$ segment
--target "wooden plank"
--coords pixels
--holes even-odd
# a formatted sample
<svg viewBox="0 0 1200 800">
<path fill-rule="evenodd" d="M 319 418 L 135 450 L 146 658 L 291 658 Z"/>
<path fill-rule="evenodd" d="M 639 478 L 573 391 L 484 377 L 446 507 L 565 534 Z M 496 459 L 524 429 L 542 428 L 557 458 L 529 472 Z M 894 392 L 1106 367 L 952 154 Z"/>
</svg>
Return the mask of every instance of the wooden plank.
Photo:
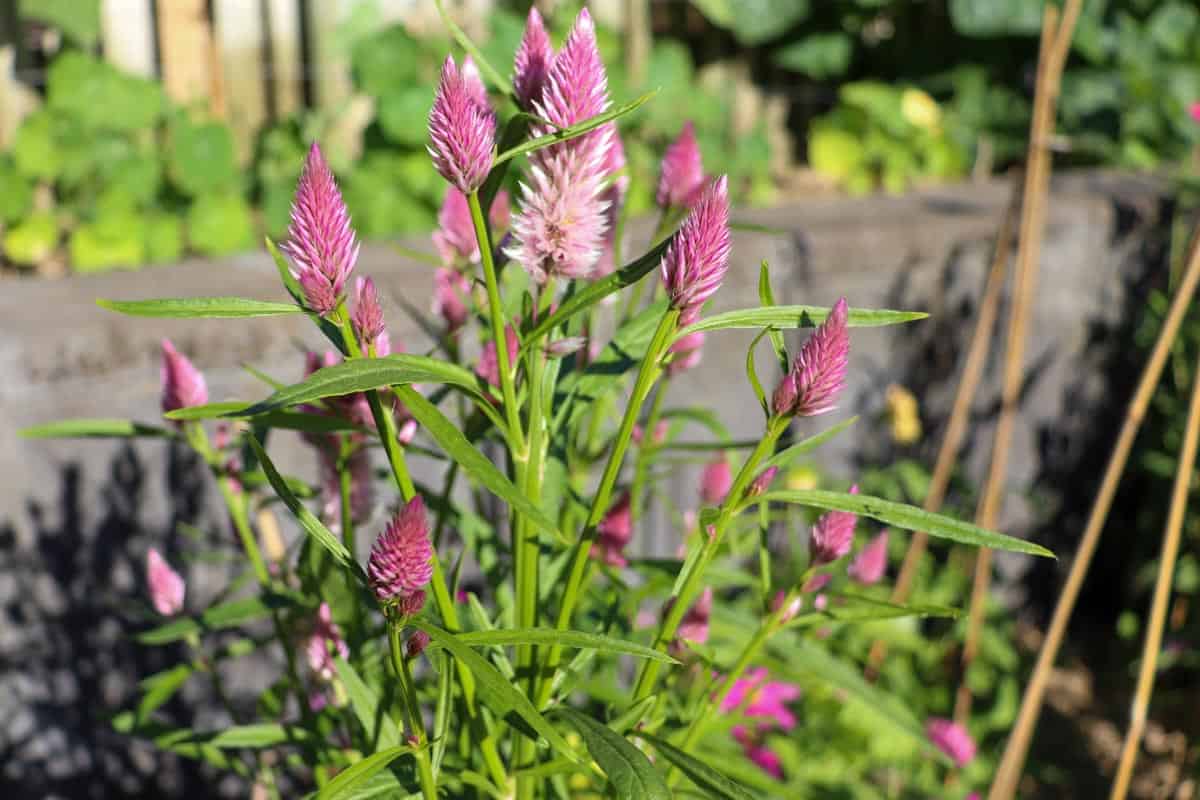
<svg viewBox="0 0 1200 800">
<path fill-rule="evenodd" d="M 101 42 L 105 59 L 123 71 L 143 77 L 155 78 L 154 22 L 150 0 L 101 0 Z"/>
<path fill-rule="evenodd" d="M 267 100 L 264 78 L 264 34 L 262 8 L 257 0 L 216 0 L 213 4 L 213 23 L 216 46 L 224 79 L 222 85 L 226 116 L 232 128 L 239 161 L 246 164 L 251 159 L 255 135 L 267 119 Z"/>
<path fill-rule="evenodd" d="M 204 99 L 214 114 L 220 117 L 224 115 L 224 107 L 220 64 L 217 60 L 211 27 L 208 18 L 206 0 L 157 0 L 158 35 L 163 84 L 169 96 L 177 102 L 189 105 Z"/>
<path fill-rule="evenodd" d="M 299 0 L 266 0 L 267 6 L 270 60 L 267 84 L 276 117 L 282 117 L 300 110 L 303 102 L 303 63 L 301 14 Z"/>
</svg>

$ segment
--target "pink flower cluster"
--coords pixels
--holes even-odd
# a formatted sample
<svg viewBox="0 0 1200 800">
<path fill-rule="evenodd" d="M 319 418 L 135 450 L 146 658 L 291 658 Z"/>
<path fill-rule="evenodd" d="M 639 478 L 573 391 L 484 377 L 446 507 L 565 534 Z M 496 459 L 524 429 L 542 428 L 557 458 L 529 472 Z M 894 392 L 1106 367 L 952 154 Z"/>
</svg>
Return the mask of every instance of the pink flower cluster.
<svg viewBox="0 0 1200 800">
<path fill-rule="evenodd" d="M 782 764 L 779 756 L 764 744 L 765 736 L 772 728 L 778 728 L 786 732 L 795 729 L 797 722 L 796 716 L 787 706 L 801 697 L 801 688 L 793 684 L 768 680 L 768 671 L 764 668 L 756 668 L 747 671 L 744 677 L 737 680 L 725 696 L 720 699 L 720 712 L 733 713 L 740 709 L 743 716 L 762 720 L 749 725 L 737 725 L 731 730 L 732 735 L 742 746 L 747 757 L 778 780 L 783 777 Z"/>
<path fill-rule="evenodd" d="M 423 500 L 418 494 L 404 505 L 373 544 L 367 566 L 367 575 L 371 586 L 380 602 L 385 604 L 398 603 L 402 614 L 409 615 L 419 610 L 424 601 L 423 588 L 432 577 L 434 552 L 429 537 L 427 516 Z"/>
<path fill-rule="evenodd" d="M 780 416 L 813 416 L 826 413 L 836 408 L 836 401 L 845 385 L 849 354 L 848 319 L 848 306 L 844 297 L 837 301 L 826 319 L 806 342 L 794 360 L 791 368 L 772 395 L 772 411 Z"/>
<path fill-rule="evenodd" d="M 496 117 L 488 102 L 486 90 L 473 63 L 468 58 L 460 71 L 452 56 L 447 56 L 442 68 L 440 80 L 429 119 L 430 145 L 428 149 L 438 172 L 464 195 L 470 194 L 481 187 L 491 168 L 495 141 Z"/>
</svg>

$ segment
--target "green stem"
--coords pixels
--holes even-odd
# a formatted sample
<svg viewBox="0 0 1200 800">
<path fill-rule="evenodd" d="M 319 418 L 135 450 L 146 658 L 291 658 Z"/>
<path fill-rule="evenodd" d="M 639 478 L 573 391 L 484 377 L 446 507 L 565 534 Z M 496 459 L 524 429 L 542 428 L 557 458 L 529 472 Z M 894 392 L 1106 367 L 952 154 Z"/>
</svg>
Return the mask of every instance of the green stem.
<svg viewBox="0 0 1200 800">
<path fill-rule="evenodd" d="M 343 441 L 338 465 L 341 521 L 343 543 L 352 556 L 356 553 L 352 503 L 352 478 L 348 462 L 354 445 L 348 441 Z"/>
<path fill-rule="evenodd" d="M 401 626 L 395 621 L 389 620 L 388 626 L 391 660 L 400 686 L 401 704 L 406 729 L 415 741 L 416 751 L 414 755 L 423 796 L 427 800 L 437 800 L 436 783 L 433 776 L 428 747 L 428 739 L 417 700 L 415 688 L 408 662 L 404 657 L 401 639 Z"/>
<path fill-rule="evenodd" d="M 556 625 L 558 630 L 567 630 L 583 583 L 592 545 L 596 537 L 596 528 L 609 508 L 613 489 L 642 406 L 651 388 L 661 372 L 659 361 L 666 350 L 677 325 L 678 311 L 669 309 L 660 320 L 639 370 L 630 399 L 616 435 L 587 520 L 574 550 L 569 575 Z M 560 645 L 553 645 L 543 666 L 543 681 L 536 701 L 539 707 L 548 700 L 551 683 L 549 678 L 558 665 L 562 649 Z"/>
<path fill-rule="evenodd" d="M 711 535 L 700 532 L 701 551 L 698 562 L 686 578 L 655 638 L 654 648 L 664 651 L 675 635 L 684 615 L 700 589 L 704 573 L 718 551 L 726 528 L 740 505 L 745 489 L 753 479 L 759 463 L 773 450 L 778 439 L 790 423 L 790 418 L 772 417 L 762 439 L 743 465 L 721 507 Z M 658 661 L 644 660 L 634 691 L 633 702 L 638 702 L 653 693 L 661 667 Z"/>
<path fill-rule="evenodd" d="M 634 478 L 630 489 L 631 497 L 631 519 L 635 522 L 641 518 L 642 514 L 646 480 L 652 455 L 659 449 L 654 439 L 654 432 L 660 418 L 662 405 L 666 394 L 667 384 L 665 380 L 658 388 L 654 395 L 643 428 L 643 438 L 635 462 Z"/>
</svg>

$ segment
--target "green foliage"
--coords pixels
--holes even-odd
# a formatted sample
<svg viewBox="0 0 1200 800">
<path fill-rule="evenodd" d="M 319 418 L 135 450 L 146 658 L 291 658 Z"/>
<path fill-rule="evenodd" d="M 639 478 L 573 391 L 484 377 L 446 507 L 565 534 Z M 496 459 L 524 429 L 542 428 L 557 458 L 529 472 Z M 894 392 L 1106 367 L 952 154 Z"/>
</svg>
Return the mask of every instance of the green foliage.
<svg viewBox="0 0 1200 800">
<path fill-rule="evenodd" d="M 216 194 L 208 194 L 198 197 L 188 209 L 186 216 L 189 239 L 192 248 L 205 255 L 222 256 L 249 249 L 255 238 L 250 206 L 239 194 L 227 192 Z"/>
</svg>

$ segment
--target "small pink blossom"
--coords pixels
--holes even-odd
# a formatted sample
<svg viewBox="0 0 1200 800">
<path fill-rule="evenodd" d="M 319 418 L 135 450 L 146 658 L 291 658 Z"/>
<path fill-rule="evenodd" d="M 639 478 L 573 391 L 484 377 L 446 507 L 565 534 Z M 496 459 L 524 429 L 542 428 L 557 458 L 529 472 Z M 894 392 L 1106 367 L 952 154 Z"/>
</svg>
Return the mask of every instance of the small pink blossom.
<svg viewBox="0 0 1200 800">
<path fill-rule="evenodd" d="M 757 728 L 752 733 L 745 725 L 736 725 L 731 731 L 732 737 L 743 746 L 744 755 L 754 763 L 777 780 L 783 780 L 782 762 L 779 756 L 761 741 L 762 737 Z"/>
<path fill-rule="evenodd" d="M 684 615 L 677 629 L 677 634 L 680 639 L 703 644 L 709 639 L 709 625 L 713 604 L 713 591 L 711 587 L 705 587 L 700 596 Z"/>
<path fill-rule="evenodd" d="M 661 265 L 662 278 L 667 289 L 670 307 L 680 311 L 681 320 L 689 321 L 695 318 L 704 304 L 719 288 L 727 270 L 731 246 L 727 184 L 726 176 L 721 176 L 712 182 L 704 191 L 669 244 Z"/>
<path fill-rule="evenodd" d="M 959 768 L 964 767 L 972 761 L 976 754 L 976 744 L 965 728 L 961 725 L 949 719 L 934 717 L 926 721 L 926 732 L 932 744 L 954 761 Z"/>
<path fill-rule="evenodd" d="M 764 470 L 756 476 L 746 491 L 747 497 L 756 497 L 762 495 L 769 489 L 779 470 L 779 467 L 771 466 Z"/>
<path fill-rule="evenodd" d="M 624 550 L 631 540 L 633 535 L 630 492 L 626 491 L 620 496 L 615 504 L 611 507 L 597 527 L 597 538 L 592 547 L 591 555 L 612 566 L 625 567 L 628 562 L 624 555 Z"/>
<path fill-rule="evenodd" d="M 859 583 L 866 585 L 874 584 L 883 578 L 887 568 L 887 559 L 888 531 L 884 530 L 862 548 L 853 560 L 847 570 L 848 575 Z"/>
<path fill-rule="evenodd" d="M 672 207 L 689 208 L 695 203 L 703 189 L 704 179 L 702 159 L 692 122 L 687 120 L 675 141 L 670 144 L 665 152 L 661 165 L 656 197 L 657 204 L 664 208 Z"/>
<path fill-rule="evenodd" d="M 369 277 L 358 277 L 355 282 L 354 303 L 352 314 L 352 321 L 355 332 L 364 351 L 377 345 L 378 340 L 385 334 L 385 325 L 382 308 L 374 281 Z M 386 347 L 390 350 L 390 343 Z"/>
<path fill-rule="evenodd" d="M 280 247 L 291 259 L 295 268 L 294 275 L 302 288 L 308 308 L 325 317 L 336 308 L 342 297 L 345 285 L 355 265 L 359 252 L 359 244 L 350 223 L 350 216 L 334 177 L 318 146 L 315 142 L 311 147 L 297 187 L 286 240 Z"/>
<path fill-rule="evenodd" d="M 306 651 L 311 671 L 325 682 L 332 681 L 336 674 L 335 655 L 344 659 L 348 658 L 349 652 L 338 625 L 333 621 L 330 606 L 323 601 L 318 608 L 317 618 L 307 642 Z"/>
<path fill-rule="evenodd" d="M 668 351 L 673 357 L 666 367 L 667 376 L 673 377 L 695 367 L 701 362 L 705 335 L 704 331 L 695 331 L 681 337 L 671 345 Z"/>
<path fill-rule="evenodd" d="M 158 613 L 164 616 L 174 616 L 182 611 L 186 589 L 185 581 L 161 556 L 156 549 L 150 548 L 147 553 L 146 566 L 146 580 L 153 606 Z"/>
<path fill-rule="evenodd" d="M 428 149 L 435 167 L 442 176 L 464 194 L 471 194 L 482 185 L 492 166 L 496 122 L 494 113 L 486 102 L 486 96 L 481 100 L 477 83 L 465 70 L 460 71 L 451 56 L 447 56 L 442 68 L 440 80 L 429 119 L 430 145 Z"/>
<path fill-rule="evenodd" d="M 471 284 L 467 277 L 454 269 L 439 268 L 434 271 L 434 288 L 433 311 L 444 320 L 448 334 L 455 334 L 466 322 L 470 316 L 467 304 L 470 298 Z"/>
<path fill-rule="evenodd" d="M 586 347 L 587 341 L 585 337 L 575 336 L 559 338 L 549 342 L 545 346 L 545 351 L 548 356 L 554 358 L 562 358 L 577 352 Z"/>
<path fill-rule="evenodd" d="M 430 642 L 430 638 L 429 634 L 422 630 L 414 630 L 408 637 L 404 643 L 403 650 L 403 654 L 406 659 L 413 659 L 420 655 L 426 648 Z"/>
<path fill-rule="evenodd" d="M 1193 121 L 1200 123 L 1200 101 L 1192 103 L 1189 107 L 1189 115 Z"/>
<path fill-rule="evenodd" d="M 160 370 L 161 398 L 161 407 L 164 413 L 182 408 L 202 405 L 208 402 L 206 382 L 203 375 L 186 356 L 178 352 L 168 339 L 163 339 L 161 343 L 162 355 Z"/>
<path fill-rule="evenodd" d="M 768 719 L 785 731 L 791 731 L 797 725 L 797 718 L 787 705 L 800 698 L 801 688 L 793 684 L 766 680 L 769 672 L 764 668 L 756 668 L 746 671 L 745 677 L 739 678 L 720 701 L 720 712 L 729 713 L 744 706 L 743 714 L 747 717 L 760 717 Z"/>
<path fill-rule="evenodd" d="M 485 343 L 475 368 L 475 373 L 485 380 L 490 386 L 497 387 L 501 386 L 498 355 L 495 340 L 490 340 Z M 514 363 L 519 352 L 520 341 L 515 330 L 510 324 L 505 330 L 507 353 L 510 366 Z"/>
<path fill-rule="evenodd" d="M 425 586 L 432 577 L 434 553 L 429 538 L 428 521 L 423 500 L 418 494 L 404 505 L 373 544 L 366 572 L 371 586 L 381 603 L 388 603 L 411 594 Z"/>
<path fill-rule="evenodd" d="M 396 610 L 399 615 L 403 617 L 409 617 L 414 616 L 420 613 L 424 606 L 427 598 L 426 592 L 422 589 L 417 589 L 400 594 L 396 602 Z"/>
<path fill-rule="evenodd" d="M 661 420 L 656 425 L 650 443 L 654 445 L 659 445 L 665 441 L 668 430 L 668 424 L 665 420 Z M 635 425 L 631 433 L 631 439 L 634 444 L 643 445 L 645 433 L 642 425 Z"/>
<path fill-rule="evenodd" d="M 788 601 L 788 593 L 780 589 L 776 594 L 772 600 L 771 607 L 772 611 L 780 614 L 780 621 L 786 623 L 795 618 L 803 606 L 803 598 L 797 595 Z"/>
<path fill-rule="evenodd" d="M 849 352 L 849 340 L 847 328 L 848 308 L 845 298 L 840 298 L 825 320 L 806 342 L 794 360 L 791 368 L 774 393 L 772 399 L 772 411 L 779 416 L 813 416 L 826 413 L 836 408 L 836 402 L 845 385 Z"/>
<path fill-rule="evenodd" d="M 732 471 L 727 459 L 723 456 L 719 456 L 705 466 L 701 476 L 700 496 L 702 501 L 705 505 L 712 506 L 720 505 L 725 499 L 732 485 L 733 478 Z"/>
<path fill-rule="evenodd" d="M 542 97 L 532 104 L 538 116 L 558 127 L 568 127 L 603 113 L 609 106 L 607 76 L 597 43 L 594 22 L 585 7 L 579 12 L 572 29 L 558 54 L 554 58 L 543 85 Z M 531 153 L 531 162 L 537 162 L 570 152 L 578 155 L 589 171 L 601 171 L 614 127 L 604 125 L 573 139 Z M 546 126 L 534 125 L 533 131 L 537 136 L 551 132 Z"/>
<path fill-rule="evenodd" d="M 515 55 L 513 85 L 516 96 L 522 108 L 528 111 L 533 109 L 535 103 L 540 101 L 549 70 L 554 60 L 554 52 L 542 18 L 536 7 L 531 6 L 522 38 Z"/>
<path fill-rule="evenodd" d="M 832 510 L 822 515 L 813 526 L 809 544 L 811 565 L 818 566 L 833 562 L 845 556 L 852 546 L 854 530 L 858 517 L 852 512 Z M 856 484 L 850 488 L 850 494 L 858 494 L 858 488 Z"/>
</svg>

